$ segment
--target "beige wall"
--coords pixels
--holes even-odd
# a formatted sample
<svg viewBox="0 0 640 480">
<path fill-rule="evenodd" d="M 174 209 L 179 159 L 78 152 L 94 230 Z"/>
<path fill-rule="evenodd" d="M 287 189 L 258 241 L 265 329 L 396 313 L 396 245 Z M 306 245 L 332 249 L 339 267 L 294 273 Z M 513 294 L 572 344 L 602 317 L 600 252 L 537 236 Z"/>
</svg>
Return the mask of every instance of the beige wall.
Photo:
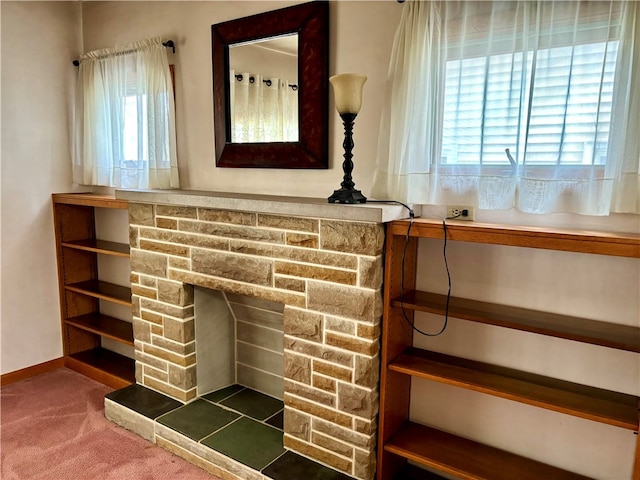
<svg viewBox="0 0 640 480">
<path fill-rule="evenodd" d="M 60 357 L 62 352 L 51 200 L 51 192 L 70 190 L 72 186 L 69 156 L 69 113 L 75 73 L 71 60 L 80 52 L 80 5 L 75 2 L 16 2 L 2 1 L 0 5 L 1 23 L 1 113 L 2 127 L 1 230 L 1 372 L 5 373 Z"/>
<path fill-rule="evenodd" d="M 87 2 L 83 4 L 84 48 L 88 50 L 120 44 L 152 36 L 160 36 L 173 39 L 178 46 L 172 59 L 176 66 L 176 114 L 178 145 L 178 160 L 182 188 L 199 190 L 230 191 L 317 197 L 329 197 L 342 181 L 342 125 L 333 107 L 333 98 L 330 94 L 330 170 L 305 171 L 270 169 L 241 169 L 215 168 L 213 131 L 211 41 L 211 24 L 304 2 L 296 1 L 258 1 L 162 2 Z M 379 1 L 332 1 L 330 12 L 330 73 L 358 72 L 369 76 L 364 92 L 363 105 L 354 130 L 354 179 L 357 188 L 368 192 L 372 181 L 379 119 L 382 99 L 380 95 L 386 74 L 392 41 L 402 8 L 395 0 Z"/>
<path fill-rule="evenodd" d="M 322 197 L 330 195 L 342 180 L 342 128 L 330 102 L 330 170 L 322 171 L 216 169 L 214 164 L 210 45 L 210 24 L 300 2 L 271 1 L 151 2 L 84 2 L 81 23 L 78 2 L 2 2 L 2 373 L 60 356 L 60 347 L 55 260 L 49 193 L 71 188 L 68 161 L 68 111 L 74 72 L 69 63 L 80 51 L 112 46 L 157 35 L 175 39 L 178 151 L 183 188 Z M 638 325 L 640 280 L 639 261 L 548 252 L 452 243 L 450 250 L 454 294 Z M 632 432 L 572 418 L 486 396 L 416 381 L 412 409 L 414 418 L 606 480 L 629 479 L 635 437 Z M 453 321 L 443 337 L 416 341 L 423 346 L 636 394 L 640 394 L 638 356 L 521 333 Z M 393 36 L 402 8 L 396 1 L 341 1 L 331 3 L 330 73 L 359 72 L 370 76 L 365 86 L 363 107 L 355 126 L 354 175 L 357 187 L 368 195 L 372 179 L 383 88 Z M 531 216 L 508 212 L 477 212 L 476 220 L 630 231 L 640 228 L 639 216 L 623 215 L 601 218 L 561 215 Z M 423 287 L 442 292 L 441 244 L 426 241 L 421 244 L 419 273 Z M 82 23 L 85 47 L 78 50 L 77 31 Z M 430 208 L 427 215 L 442 216 L 442 208 Z M 426 327 L 439 320 L 420 319 Z M 541 286 L 532 289 L 529 277 Z"/>
</svg>

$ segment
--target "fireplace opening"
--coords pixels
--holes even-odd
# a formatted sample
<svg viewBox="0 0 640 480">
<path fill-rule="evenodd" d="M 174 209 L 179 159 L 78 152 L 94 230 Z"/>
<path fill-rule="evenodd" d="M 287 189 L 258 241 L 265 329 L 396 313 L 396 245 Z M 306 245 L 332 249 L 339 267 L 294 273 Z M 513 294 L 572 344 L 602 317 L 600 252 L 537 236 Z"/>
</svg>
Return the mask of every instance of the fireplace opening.
<svg viewBox="0 0 640 480">
<path fill-rule="evenodd" d="M 283 324 L 284 305 L 280 303 L 247 296 L 199 287 L 194 287 L 195 316 L 197 320 L 195 327 L 197 391 L 198 396 L 202 396 L 230 385 L 239 384 L 283 401 L 284 391 L 283 367 L 284 363 Z"/>
</svg>

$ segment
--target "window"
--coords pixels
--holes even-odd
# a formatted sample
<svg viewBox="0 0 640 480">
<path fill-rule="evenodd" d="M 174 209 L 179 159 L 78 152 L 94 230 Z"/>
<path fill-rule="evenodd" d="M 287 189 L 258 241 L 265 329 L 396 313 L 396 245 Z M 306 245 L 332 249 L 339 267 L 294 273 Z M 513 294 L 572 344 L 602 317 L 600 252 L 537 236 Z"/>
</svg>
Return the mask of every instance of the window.
<svg viewBox="0 0 640 480">
<path fill-rule="evenodd" d="M 640 213 L 638 173 L 640 161 L 640 101 L 636 86 L 640 83 L 640 40 L 638 36 L 638 2 L 595 1 L 406 1 L 401 22 L 395 37 L 379 140 L 378 161 L 372 194 L 379 198 L 393 198 L 421 204 L 467 204 L 486 209 L 516 209 L 531 213 L 569 212 L 603 216 L 613 211 Z"/>
<path fill-rule="evenodd" d="M 179 188 L 175 141 L 173 83 L 173 70 L 169 67 L 166 51 L 160 38 L 156 38 L 125 46 L 91 52 L 81 57 L 77 90 L 75 139 L 73 165 L 74 182 L 87 185 L 100 185 L 123 188 Z"/>
<path fill-rule="evenodd" d="M 534 166 L 604 166 L 606 162 L 618 41 L 612 41 L 581 45 L 447 61 L 445 71 L 445 95 L 442 137 L 441 165 L 491 165 L 511 167 L 513 162 Z M 520 93 L 523 89 L 524 102 L 520 102 Z"/>
</svg>

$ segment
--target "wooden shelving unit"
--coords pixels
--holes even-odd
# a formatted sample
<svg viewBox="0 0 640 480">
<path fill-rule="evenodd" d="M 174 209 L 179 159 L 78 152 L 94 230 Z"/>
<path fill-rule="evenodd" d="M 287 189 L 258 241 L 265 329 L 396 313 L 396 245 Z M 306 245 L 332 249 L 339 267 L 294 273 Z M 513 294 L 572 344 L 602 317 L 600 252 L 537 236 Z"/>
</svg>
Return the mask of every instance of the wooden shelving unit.
<svg viewBox="0 0 640 480">
<path fill-rule="evenodd" d="M 98 255 L 129 258 L 129 245 L 97 239 L 95 224 L 95 209 L 101 208 L 114 209 L 128 209 L 128 202 L 105 195 L 72 193 L 72 194 L 52 194 L 58 268 L 64 357 L 66 366 L 115 388 L 120 388 L 135 382 L 135 371 L 134 360 L 102 347 L 102 338 L 107 338 L 126 345 L 133 346 L 133 331 L 131 322 L 118 319 L 100 312 L 100 300 L 106 301 L 131 308 L 131 289 L 127 286 L 118 285 L 100 280 L 98 270 Z"/>
<path fill-rule="evenodd" d="M 406 318 L 412 322 L 415 310 L 444 315 L 446 296 L 415 290 L 417 249 L 419 238 L 443 238 L 444 232 L 441 221 L 416 218 L 412 225 L 409 221 L 394 221 L 387 226 L 384 295 L 384 309 L 378 450 L 378 480 L 400 479 L 408 460 L 441 473 L 463 479 L 485 480 L 538 479 L 582 479 L 587 477 L 563 470 L 426 426 L 410 422 L 409 415 L 411 378 L 416 377 L 475 391 L 638 432 L 640 401 L 638 397 L 425 350 L 413 347 L 413 332 Z M 449 307 L 449 317 L 634 352 L 640 354 L 640 328 L 452 297 Z M 457 222 L 447 224 L 447 239 L 460 241 L 606 255 L 640 258 L 640 235 L 541 229 Z M 632 480 L 640 480 L 640 444 L 637 443 Z M 412 478 L 421 478 L 414 468 Z M 433 478 L 431 473 L 425 473 L 423 478 Z"/>
</svg>

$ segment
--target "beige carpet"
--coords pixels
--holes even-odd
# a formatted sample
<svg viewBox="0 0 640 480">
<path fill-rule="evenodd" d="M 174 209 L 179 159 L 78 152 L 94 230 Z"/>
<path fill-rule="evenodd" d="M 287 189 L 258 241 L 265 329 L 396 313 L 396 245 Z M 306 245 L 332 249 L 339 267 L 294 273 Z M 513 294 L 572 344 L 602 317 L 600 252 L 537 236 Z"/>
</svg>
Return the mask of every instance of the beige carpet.
<svg viewBox="0 0 640 480">
<path fill-rule="evenodd" d="M 104 418 L 104 395 L 112 389 L 68 369 L 60 369 L 2 387 L 0 399 L 0 435 L 1 459 L 0 478 L 6 480 L 219 480 L 203 470 L 131 433 L 113 424 Z"/>
</svg>

